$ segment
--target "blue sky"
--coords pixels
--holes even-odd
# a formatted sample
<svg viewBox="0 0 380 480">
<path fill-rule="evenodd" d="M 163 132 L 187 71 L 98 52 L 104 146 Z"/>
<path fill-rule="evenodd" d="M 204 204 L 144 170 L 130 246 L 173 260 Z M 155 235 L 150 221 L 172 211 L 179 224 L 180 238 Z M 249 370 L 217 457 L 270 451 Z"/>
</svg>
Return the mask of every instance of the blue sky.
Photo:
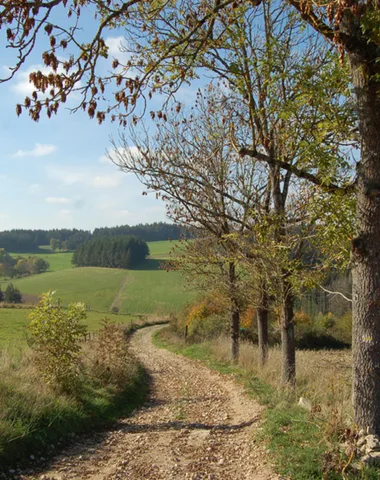
<svg viewBox="0 0 380 480">
<path fill-rule="evenodd" d="M 33 122 L 25 113 L 17 118 L 14 107 L 33 91 L 28 81 L 29 72 L 42 67 L 40 57 L 42 47 L 29 58 L 29 63 L 11 82 L 0 84 L 0 140 L 2 147 L 2 154 L 0 158 L 0 231 L 15 228 L 74 228 L 92 229 L 96 227 L 161 221 L 165 221 L 165 207 L 162 201 L 156 200 L 154 196 L 142 196 L 143 187 L 134 176 L 119 171 L 105 156 L 105 151 L 110 148 L 110 136 L 117 137 L 117 125 L 107 122 L 99 126 L 96 120 L 91 120 L 82 112 L 72 114 L 61 106 L 58 115 L 48 119 L 43 115 L 38 123 Z M 119 32 L 111 32 L 105 41 L 109 45 L 110 63 L 113 55 L 118 55 L 118 48 L 122 37 Z M 12 63 L 12 55 L 2 49 L 0 67 L 4 74 Z"/>
</svg>

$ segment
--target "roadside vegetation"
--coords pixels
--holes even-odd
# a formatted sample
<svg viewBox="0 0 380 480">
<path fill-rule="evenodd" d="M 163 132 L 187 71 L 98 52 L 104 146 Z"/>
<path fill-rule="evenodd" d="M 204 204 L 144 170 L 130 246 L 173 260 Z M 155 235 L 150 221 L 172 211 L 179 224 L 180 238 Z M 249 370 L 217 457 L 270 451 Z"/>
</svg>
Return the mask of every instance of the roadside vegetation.
<svg viewBox="0 0 380 480">
<path fill-rule="evenodd" d="M 4 349 L 0 351 L 0 466 L 5 468 L 32 455 L 31 459 L 45 458 L 74 436 L 111 422 L 121 415 L 127 414 L 144 400 L 147 389 L 147 383 L 143 371 L 128 350 L 127 337 L 133 330 L 150 323 L 144 319 L 119 326 L 108 318 L 103 318 L 96 336 L 88 338 L 85 320 L 86 312 L 83 304 L 75 303 L 64 309 L 51 293 L 43 295 L 41 301 L 29 315 L 28 346 L 17 353 Z"/>
<path fill-rule="evenodd" d="M 176 319 L 172 319 L 170 326 L 156 333 L 153 342 L 158 346 L 200 361 L 209 367 L 224 374 L 232 375 L 236 380 L 243 383 L 248 394 L 254 396 L 265 408 L 259 432 L 254 440 L 263 443 L 268 451 L 268 457 L 278 473 L 294 480 L 319 480 L 358 479 L 373 480 L 378 479 L 378 470 L 364 466 L 351 456 L 350 445 L 354 446 L 355 438 L 350 436 L 353 420 L 353 412 L 351 398 L 351 349 L 335 350 L 302 350 L 297 353 L 297 383 L 295 388 L 285 388 L 279 379 L 278 372 L 281 368 L 281 351 L 278 344 L 269 348 L 268 359 L 265 367 L 261 367 L 259 347 L 250 340 L 241 341 L 239 360 L 237 364 L 231 362 L 230 341 L 226 333 L 227 320 L 214 315 L 213 319 L 203 319 L 194 330 L 188 329 L 189 336 L 185 339 L 185 325 Z M 342 449 L 339 445 L 347 441 L 347 445 Z"/>
</svg>

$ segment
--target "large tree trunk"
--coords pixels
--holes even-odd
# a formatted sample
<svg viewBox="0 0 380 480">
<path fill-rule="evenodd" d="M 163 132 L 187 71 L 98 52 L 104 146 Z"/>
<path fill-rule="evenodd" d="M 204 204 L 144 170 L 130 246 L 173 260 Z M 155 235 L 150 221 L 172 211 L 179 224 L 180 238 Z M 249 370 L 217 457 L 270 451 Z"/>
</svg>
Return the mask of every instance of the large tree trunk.
<svg viewBox="0 0 380 480">
<path fill-rule="evenodd" d="M 294 325 L 293 298 L 291 286 L 287 279 L 291 273 L 284 268 L 282 272 L 282 295 L 281 330 L 282 356 L 282 383 L 295 386 L 296 378 L 295 347 L 294 330 Z M 281 192 L 280 183 L 280 168 L 277 166 L 272 169 L 271 175 L 272 187 L 272 192 L 275 210 L 279 220 L 279 224 L 276 235 L 276 240 L 280 243 L 286 237 L 285 220 L 285 208 L 287 195 L 287 191 Z"/>
<path fill-rule="evenodd" d="M 295 349 L 294 326 L 293 297 L 290 291 L 290 287 L 286 282 L 285 287 L 286 291 L 285 291 L 283 307 L 282 307 L 281 330 L 282 352 L 282 382 L 285 384 L 295 385 L 296 377 Z"/>
<path fill-rule="evenodd" d="M 368 45 L 367 59 L 362 51 L 349 54 L 357 102 L 359 125 L 362 145 L 361 160 L 358 170 L 357 197 L 357 212 L 358 230 L 357 237 L 352 241 L 353 279 L 353 400 L 356 422 L 361 429 L 369 427 L 380 434 L 380 270 L 380 81 L 376 82 L 372 75 L 380 73 L 380 65 L 374 61 L 379 52 L 372 53 Z"/>
<path fill-rule="evenodd" d="M 268 355 L 269 338 L 268 331 L 268 296 L 266 292 L 263 292 L 261 298 L 260 305 L 257 309 L 257 316 L 258 338 L 259 358 L 259 362 L 260 366 L 264 366 L 267 363 Z"/>
</svg>

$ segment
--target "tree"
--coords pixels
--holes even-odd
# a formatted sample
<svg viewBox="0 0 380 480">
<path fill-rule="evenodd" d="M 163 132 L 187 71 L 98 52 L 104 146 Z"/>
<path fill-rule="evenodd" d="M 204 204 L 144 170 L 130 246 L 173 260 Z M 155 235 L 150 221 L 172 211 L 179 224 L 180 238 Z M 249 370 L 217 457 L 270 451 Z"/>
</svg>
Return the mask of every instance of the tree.
<svg viewBox="0 0 380 480">
<path fill-rule="evenodd" d="M 33 256 L 28 258 L 29 269 L 29 273 L 34 274 L 38 274 L 44 272 L 48 270 L 50 266 L 48 262 L 42 258 Z"/>
<path fill-rule="evenodd" d="M 256 11 L 266 4 L 266 0 L 241 1 L 231 0 L 212 2 L 197 1 L 191 2 L 144 2 L 133 0 L 120 4 L 111 2 L 112 8 L 104 3 L 88 0 L 79 7 L 65 0 L 44 4 L 34 0 L 26 5 L 18 2 L 6 5 L 0 15 L 2 28 L 7 28 L 8 45 L 19 52 L 11 78 L 25 62 L 37 41 L 39 33 L 44 28 L 50 39 L 51 50 L 43 53 L 44 64 L 52 68 L 50 73 L 35 72 L 30 78 L 36 89 L 31 98 L 25 99 L 24 104 L 33 119 L 37 121 L 44 107 L 50 117 L 74 90 L 83 94 L 79 106 L 87 110 L 88 114 L 102 122 L 108 113 L 125 125 L 127 115 L 135 111 L 138 99 L 146 91 L 148 97 L 158 91 L 174 95 L 183 82 L 196 76 L 197 60 L 207 51 L 213 48 L 224 35 L 229 33 L 229 26 L 243 21 L 249 11 Z M 354 191 L 357 199 L 357 235 L 352 240 L 353 280 L 353 354 L 354 370 L 353 395 L 356 421 L 359 426 L 373 428 L 380 434 L 380 411 L 377 407 L 380 401 L 380 365 L 377 360 L 380 343 L 380 312 L 377 306 L 377 296 L 380 289 L 380 260 L 378 240 L 380 232 L 379 218 L 380 214 L 380 141 L 378 135 L 380 124 L 380 47 L 379 24 L 380 8 L 377 2 L 351 1 L 287 0 L 287 4 L 322 37 L 336 45 L 341 55 L 347 55 L 350 65 L 352 83 L 355 89 L 361 150 L 361 158 L 354 183 L 350 185 L 329 183 L 329 191 Z M 129 44 L 136 54 L 123 66 L 116 58 L 113 63 L 114 71 L 105 78 L 97 75 L 96 66 L 100 57 L 108 56 L 103 34 L 107 27 L 123 26 L 126 30 Z M 315 164 L 299 169 L 270 158 L 265 159 L 256 148 L 244 148 L 244 152 L 268 162 L 275 162 L 281 170 L 290 171 L 321 187 L 325 186 L 324 178 L 314 172 Z M 99 19 L 99 28 L 89 41 L 76 42 L 79 25 L 76 21 L 86 7 Z M 64 28 L 50 22 L 50 17 L 62 5 L 73 18 L 74 28 Z M 109 109 L 101 102 L 105 87 L 117 84 L 114 104 Z M 68 60 L 57 57 L 59 49 L 65 49 L 75 43 L 72 57 Z M 47 92 L 47 98 L 43 102 L 37 94 Z M 125 110 L 117 114 L 113 107 L 121 107 Z M 16 109 L 19 115 L 23 109 L 19 104 Z"/>
<path fill-rule="evenodd" d="M 0 289 L 0 301 L 1 303 L 4 299 L 4 294 L 1 289 L 1 286 Z"/>
<path fill-rule="evenodd" d="M 91 240 L 80 246 L 75 251 L 72 260 L 73 264 L 79 266 L 96 266 L 112 268 L 132 268 L 145 260 L 149 253 L 149 246 L 142 240 L 134 237 L 120 236 L 115 237 L 95 237 Z"/>
<path fill-rule="evenodd" d="M 15 287 L 11 282 L 7 287 L 4 294 L 4 301 L 8 303 L 21 303 L 22 301 L 22 295 L 19 289 Z"/>
<path fill-rule="evenodd" d="M 55 252 L 57 250 L 58 246 L 57 239 L 53 238 L 51 238 L 50 241 L 50 247 L 53 252 Z"/>
<path fill-rule="evenodd" d="M 80 365 L 81 340 L 86 333 L 87 326 L 80 323 L 86 316 L 85 305 L 81 303 L 71 303 L 67 308 L 63 308 L 59 301 L 55 301 L 51 291 L 42 295 L 39 303 L 28 317 L 31 321 L 28 327 L 30 336 L 29 341 L 30 346 L 37 352 L 36 360 L 38 365 L 41 369 L 46 382 L 64 390 L 72 390 L 76 386 Z"/>
<path fill-rule="evenodd" d="M 16 262 L 18 263 L 14 266 L 14 270 L 19 274 L 17 275 L 24 275 L 28 273 L 30 273 L 30 265 L 29 265 L 27 260 L 22 258 L 21 258 Z"/>
<path fill-rule="evenodd" d="M 230 124 L 221 118 L 230 114 L 232 110 L 224 109 L 225 99 L 221 91 L 210 87 L 206 94 L 199 93 L 197 107 L 189 112 L 179 112 L 174 109 L 158 126 L 156 136 L 131 130 L 130 134 L 139 152 L 135 154 L 126 148 L 116 148 L 115 162 L 124 171 L 134 173 L 146 187 L 166 203 L 168 216 L 177 224 L 191 228 L 201 240 L 202 248 L 197 249 L 198 242 L 187 247 L 186 254 L 191 260 L 181 256 L 180 265 L 188 271 L 204 276 L 203 285 L 208 282 L 214 286 L 216 281 L 230 303 L 231 358 L 236 362 L 239 354 L 239 337 L 242 275 L 238 271 L 238 251 L 236 237 L 245 230 L 249 230 L 252 222 L 252 211 L 259 210 L 265 196 L 261 181 L 265 176 L 265 169 L 248 158 L 242 158 L 234 150 L 230 141 Z M 126 137 L 121 137 L 122 147 L 126 147 Z"/>
</svg>

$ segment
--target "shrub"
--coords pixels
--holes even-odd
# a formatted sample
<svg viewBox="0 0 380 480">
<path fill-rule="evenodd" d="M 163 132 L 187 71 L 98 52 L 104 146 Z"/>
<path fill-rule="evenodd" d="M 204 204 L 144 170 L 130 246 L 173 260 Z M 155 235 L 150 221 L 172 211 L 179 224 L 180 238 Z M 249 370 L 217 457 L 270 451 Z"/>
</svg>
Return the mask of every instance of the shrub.
<svg viewBox="0 0 380 480">
<path fill-rule="evenodd" d="M 182 329 L 184 332 L 187 326 L 188 340 L 192 342 L 197 341 L 207 340 L 225 332 L 226 326 L 226 314 L 228 310 L 228 301 L 217 292 L 211 292 L 201 300 L 190 305 L 184 310 L 182 319 L 177 320 L 176 329 Z"/>
<path fill-rule="evenodd" d="M 330 312 L 326 313 L 328 314 L 322 315 L 318 315 L 316 319 L 316 327 L 326 331 L 332 329 L 336 324 L 337 320 L 335 316 Z"/>
<path fill-rule="evenodd" d="M 337 319 L 333 330 L 334 336 L 343 341 L 347 343 L 351 344 L 352 338 L 352 312 L 348 311 L 341 317 Z"/>
<path fill-rule="evenodd" d="M 306 326 L 310 326 L 312 325 L 312 321 L 308 314 L 302 311 L 297 311 L 299 312 L 295 312 L 294 317 L 294 321 L 297 326 L 303 325 Z"/>
<path fill-rule="evenodd" d="M 77 385 L 80 363 L 81 340 L 86 334 L 87 327 L 79 322 L 86 318 L 85 305 L 81 303 L 71 303 L 66 310 L 60 305 L 60 301 L 55 301 L 51 291 L 42 295 L 39 303 L 29 316 L 31 322 L 29 326 L 29 344 L 36 353 L 36 364 L 41 371 L 46 382 L 65 391 L 72 391 Z"/>
<path fill-rule="evenodd" d="M 92 372 L 93 376 L 100 380 L 103 385 L 113 384 L 121 388 L 124 387 L 128 379 L 131 375 L 131 362 L 124 330 L 114 323 L 108 317 L 101 321 L 102 326 L 96 339 L 93 351 L 94 359 L 92 366 Z"/>
<path fill-rule="evenodd" d="M 21 303 L 22 301 L 22 295 L 19 289 L 15 287 L 11 282 L 7 287 L 4 294 L 4 301 L 8 303 Z"/>
<path fill-rule="evenodd" d="M 242 313 L 240 318 L 240 322 L 241 328 L 245 329 L 249 329 L 253 327 L 254 322 L 256 315 L 256 311 L 255 307 L 251 306 L 248 306 Z"/>
<path fill-rule="evenodd" d="M 4 300 L 4 294 L 1 289 L 0 287 L 0 302 Z"/>
</svg>

